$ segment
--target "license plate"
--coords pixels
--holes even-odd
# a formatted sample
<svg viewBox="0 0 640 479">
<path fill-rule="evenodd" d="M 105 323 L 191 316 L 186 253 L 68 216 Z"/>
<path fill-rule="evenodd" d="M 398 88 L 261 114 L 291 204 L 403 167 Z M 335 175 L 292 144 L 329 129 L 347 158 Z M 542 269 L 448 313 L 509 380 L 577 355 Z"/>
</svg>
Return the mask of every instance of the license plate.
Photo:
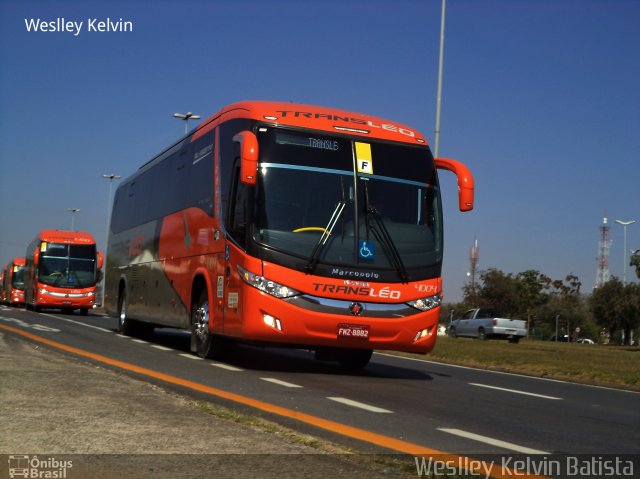
<svg viewBox="0 0 640 479">
<path fill-rule="evenodd" d="M 338 325 L 337 336 L 340 338 L 345 338 L 360 339 L 369 340 L 369 333 L 370 329 L 369 325 L 345 324 L 343 323 Z"/>
</svg>

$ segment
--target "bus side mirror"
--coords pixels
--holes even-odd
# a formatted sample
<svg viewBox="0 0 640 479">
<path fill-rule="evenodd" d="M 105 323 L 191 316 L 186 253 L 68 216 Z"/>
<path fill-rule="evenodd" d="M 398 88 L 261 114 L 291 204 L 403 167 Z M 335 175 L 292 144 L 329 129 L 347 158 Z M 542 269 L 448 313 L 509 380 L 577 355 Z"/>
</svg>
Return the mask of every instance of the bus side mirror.
<svg viewBox="0 0 640 479">
<path fill-rule="evenodd" d="M 241 181 L 246 184 L 251 186 L 256 185 L 258 161 L 258 143 L 257 138 L 252 132 L 244 130 L 233 137 L 233 141 L 240 143 L 241 173 Z"/>
<path fill-rule="evenodd" d="M 459 207 L 460 211 L 469 211 L 473 209 L 474 205 L 474 181 L 473 176 L 468 168 L 463 164 L 455 160 L 444 158 L 435 158 L 435 162 L 436 168 L 451 171 L 457 176 L 458 182 L 458 191 Z"/>
<path fill-rule="evenodd" d="M 36 267 L 39 263 L 39 261 L 40 253 L 39 248 L 36 247 L 34 251 L 34 265 L 36 265 Z"/>
<path fill-rule="evenodd" d="M 103 265 L 103 260 L 104 260 L 102 252 L 98 250 L 97 253 L 97 267 L 98 269 L 102 269 Z"/>
</svg>

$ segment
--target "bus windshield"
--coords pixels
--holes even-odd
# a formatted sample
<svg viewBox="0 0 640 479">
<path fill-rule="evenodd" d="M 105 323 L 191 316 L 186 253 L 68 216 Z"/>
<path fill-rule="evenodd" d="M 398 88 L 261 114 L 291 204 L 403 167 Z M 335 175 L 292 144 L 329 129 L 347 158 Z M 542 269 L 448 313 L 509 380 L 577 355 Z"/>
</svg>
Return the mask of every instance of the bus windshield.
<svg viewBox="0 0 640 479">
<path fill-rule="evenodd" d="M 424 279 L 424 269 L 442 262 L 441 211 L 437 178 L 431 154 L 427 147 L 320 135 L 267 128 L 260 128 L 260 155 L 254 240 L 266 247 L 304 259 L 306 272 L 313 272 L 318 264 L 341 267 L 356 267 L 360 270 L 394 271 L 402 281 Z"/>
<path fill-rule="evenodd" d="M 48 243 L 43 242 L 41 246 L 41 253 L 38 268 L 38 281 L 47 285 L 59 287 L 82 288 L 96 285 L 96 245 L 83 245 Z"/>
<path fill-rule="evenodd" d="M 24 282 L 24 266 L 14 266 L 14 269 L 12 279 L 12 287 L 19 290 L 24 290 L 25 287 Z"/>
</svg>

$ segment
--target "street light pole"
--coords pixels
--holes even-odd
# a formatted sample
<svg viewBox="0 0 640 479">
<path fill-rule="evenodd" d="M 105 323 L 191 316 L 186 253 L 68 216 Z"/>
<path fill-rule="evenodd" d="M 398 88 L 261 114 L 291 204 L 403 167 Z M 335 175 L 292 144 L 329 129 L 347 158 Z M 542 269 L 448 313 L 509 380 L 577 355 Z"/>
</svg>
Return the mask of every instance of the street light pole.
<svg viewBox="0 0 640 479">
<path fill-rule="evenodd" d="M 74 227 L 75 223 L 75 214 L 81 210 L 78 208 L 67 208 L 67 212 L 68 210 L 71 214 L 71 231 L 75 231 Z"/>
<path fill-rule="evenodd" d="M 105 269 L 106 272 L 107 249 L 108 243 L 108 236 L 110 220 L 111 212 L 111 208 L 112 188 L 113 180 L 117 180 L 121 179 L 121 176 L 112 173 L 110 174 L 103 174 L 102 177 L 109 180 L 109 185 L 107 207 L 107 217 L 105 233 L 104 259 Z M 103 275 L 102 286 L 102 301 L 101 303 L 104 308 L 105 282 L 105 275 Z"/>
<path fill-rule="evenodd" d="M 185 136 L 188 132 L 188 120 L 191 119 L 197 120 L 196 119 L 201 119 L 200 115 L 195 115 L 191 112 L 189 112 L 185 114 L 178 113 L 174 113 L 173 116 L 182 120 L 185 121 Z"/>
<path fill-rule="evenodd" d="M 620 220 L 614 220 L 619 224 L 623 226 L 624 245 L 623 252 L 623 285 L 627 284 L 626 283 L 627 255 L 626 257 L 627 249 L 627 226 L 631 225 L 631 224 L 635 223 L 635 220 L 624 221 Z"/>
</svg>

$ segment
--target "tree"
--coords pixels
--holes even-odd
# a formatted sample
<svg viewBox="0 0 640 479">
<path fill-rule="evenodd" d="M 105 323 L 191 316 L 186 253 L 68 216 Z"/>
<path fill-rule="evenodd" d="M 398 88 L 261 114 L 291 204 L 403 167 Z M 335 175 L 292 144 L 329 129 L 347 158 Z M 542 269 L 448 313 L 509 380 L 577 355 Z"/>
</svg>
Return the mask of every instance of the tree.
<svg viewBox="0 0 640 479">
<path fill-rule="evenodd" d="M 559 316 L 559 324 L 558 333 L 567 334 L 571 336 L 581 336 L 597 338 L 597 328 L 583 298 L 580 293 L 581 283 L 577 276 L 570 274 L 563 279 L 548 281 L 548 301 L 540 305 L 536 310 L 538 332 L 547 335 L 556 334 L 556 317 Z M 580 334 L 575 330 L 580 326 Z"/>
<path fill-rule="evenodd" d="M 631 332 L 640 326 L 640 285 L 636 284 L 630 284 L 624 285 L 619 279 L 614 277 L 606 283 L 595 290 L 590 299 L 590 305 L 597 323 L 608 331 L 610 337 L 613 338 L 616 332 L 620 329 L 624 334 L 624 344 L 629 344 L 631 339 Z"/>
<path fill-rule="evenodd" d="M 637 277 L 640 278 L 640 249 L 634 251 L 630 259 L 630 266 L 634 266 L 635 268 Z"/>
<path fill-rule="evenodd" d="M 464 287 L 464 302 L 474 307 L 492 307 L 502 311 L 507 316 L 518 314 L 521 309 L 521 304 L 519 293 L 518 283 L 515 277 L 511 273 L 506 274 L 499 270 L 493 268 L 480 272 L 480 278 L 482 285 L 475 294 L 477 300 L 471 296 L 470 288 Z"/>
<path fill-rule="evenodd" d="M 632 336 L 631 332 L 638 329 L 640 326 L 640 284 L 636 283 L 629 283 L 624 286 L 623 291 L 623 295 L 621 303 L 621 314 L 620 321 L 621 327 L 624 332 L 624 344 L 629 345 Z"/>
<path fill-rule="evenodd" d="M 550 278 L 536 270 L 528 270 L 517 274 L 516 279 L 518 282 L 518 287 L 522 304 L 525 309 L 527 320 L 529 325 L 531 324 L 532 314 L 534 309 L 539 307 L 544 304 L 549 300 L 549 295 L 547 291 L 551 282 Z"/>
</svg>

